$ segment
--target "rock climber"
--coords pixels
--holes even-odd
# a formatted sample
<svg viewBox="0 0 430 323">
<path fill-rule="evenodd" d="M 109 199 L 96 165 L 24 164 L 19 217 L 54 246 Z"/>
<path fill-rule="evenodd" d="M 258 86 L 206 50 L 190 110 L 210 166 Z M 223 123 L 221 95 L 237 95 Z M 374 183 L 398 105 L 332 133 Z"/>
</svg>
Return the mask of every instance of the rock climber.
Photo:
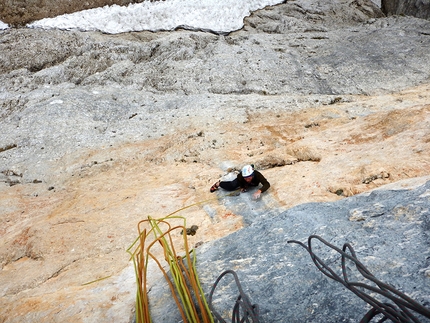
<svg viewBox="0 0 430 323">
<path fill-rule="evenodd" d="M 233 191 L 240 188 L 242 192 L 246 192 L 249 187 L 254 186 L 259 186 L 260 182 L 263 185 L 253 194 L 253 198 L 256 199 L 260 198 L 261 193 L 265 192 L 270 186 L 270 184 L 264 176 L 258 171 L 254 169 L 254 165 L 245 165 L 235 179 L 231 181 L 222 181 L 220 180 L 213 184 L 210 190 L 211 193 L 215 192 L 220 187 L 224 189 L 229 191 Z"/>
</svg>

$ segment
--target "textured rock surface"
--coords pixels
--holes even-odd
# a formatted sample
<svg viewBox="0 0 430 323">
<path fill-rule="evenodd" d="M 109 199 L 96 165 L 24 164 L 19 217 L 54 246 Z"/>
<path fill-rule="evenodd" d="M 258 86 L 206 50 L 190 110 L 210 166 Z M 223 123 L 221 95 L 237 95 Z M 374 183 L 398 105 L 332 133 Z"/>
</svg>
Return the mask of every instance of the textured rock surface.
<svg viewBox="0 0 430 323">
<path fill-rule="evenodd" d="M 136 224 L 148 215 L 161 217 L 192 203 L 206 201 L 202 205 L 184 210 L 188 223 L 199 227 L 196 235 L 189 238 L 191 245 L 203 245 L 247 226 L 253 229 L 263 216 L 287 221 L 285 210 L 303 203 L 335 201 L 404 179 L 428 175 L 430 171 L 430 83 L 430 42 L 428 21 L 409 17 L 381 17 L 380 11 L 369 2 L 295 1 L 256 12 L 246 20 L 244 29 L 226 36 L 187 31 L 168 33 L 130 33 L 116 36 L 92 33 L 14 29 L 0 31 L 0 222 L 0 321 L 10 322 L 37 321 L 89 321 L 130 322 L 133 316 L 134 298 L 134 273 L 125 250 L 137 236 Z M 230 168 L 237 168 L 246 163 L 254 163 L 273 185 L 257 205 L 245 194 L 234 199 L 210 194 L 208 188 Z M 288 246 L 298 256 L 308 259 L 302 250 Z"/>
<path fill-rule="evenodd" d="M 24 162 L 20 171 L 25 181 L 31 181 L 47 174 L 45 162 L 59 159 L 65 152 L 83 148 L 94 148 L 120 142 L 127 142 L 166 134 L 181 126 L 190 109 L 198 119 L 219 114 L 215 119 L 245 120 L 247 111 L 266 107 L 272 110 L 296 110 L 332 102 L 351 100 L 346 95 L 369 95 L 398 90 L 427 81 L 430 73 L 429 60 L 429 21 L 410 18 L 371 19 L 367 23 L 353 22 L 346 26 L 350 6 L 344 14 L 340 5 L 335 2 L 332 6 L 325 5 L 324 9 L 337 14 L 314 14 L 315 8 L 300 9 L 296 6 L 278 6 L 250 18 L 250 22 L 270 21 L 270 32 L 291 22 L 295 30 L 283 29 L 283 33 L 264 33 L 265 28 L 258 27 L 226 37 L 190 32 L 179 32 L 168 34 L 139 33 L 120 36 L 111 36 L 88 33 L 30 30 L 9 30 L 2 33 L 0 66 L 6 73 L 0 75 L 2 94 L 2 115 L 9 118 L 5 121 L 5 145 L 17 145 L 5 161 L 5 169 Z M 360 106 L 350 113 L 352 118 L 367 113 Z M 340 29 L 326 24 L 326 21 L 339 21 Z M 228 113 L 233 104 L 237 109 L 234 115 Z M 28 168 L 28 157 L 44 163 L 32 162 Z M 25 109 L 24 115 L 9 115 Z M 43 122 L 50 119 L 50 129 Z M 240 94 L 242 102 L 234 100 Z M 34 122 L 35 115 L 41 122 Z"/>
<path fill-rule="evenodd" d="M 407 15 L 425 19 L 430 19 L 430 1 L 426 0 L 418 0 L 420 1 L 412 0 L 403 1 L 395 0 L 381 0 L 381 6 L 383 11 L 388 15 Z"/>
</svg>

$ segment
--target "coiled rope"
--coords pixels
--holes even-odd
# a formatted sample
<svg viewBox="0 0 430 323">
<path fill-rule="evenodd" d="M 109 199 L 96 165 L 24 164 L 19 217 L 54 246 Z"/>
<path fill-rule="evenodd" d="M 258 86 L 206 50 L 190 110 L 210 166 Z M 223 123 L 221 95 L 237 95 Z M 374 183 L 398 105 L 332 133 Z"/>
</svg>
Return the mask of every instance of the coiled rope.
<svg viewBox="0 0 430 323">
<path fill-rule="evenodd" d="M 372 319 L 382 315 L 378 322 L 383 322 L 388 319 L 395 323 L 419 323 L 420 321 L 415 314 L 420 314 L 426 318 L 430 318 L 430 310 L 391 286 L 382 282 L 374 277 L 370 272 L 357 258 L 354 250 L 350 244 L 344 244 L 342 250 L 333 245 L 316 235 L 311 235 L 308 239 L 308 245 L 296 240 L 291 240 L 287 243 L 295 243 L 300 245 L 307 250 L 316 266 L 323 274 L 336 281 L 342 284 L 363 300 L 372 306 L 372 309 L 367 312 L 359 323 L 370 323 Z M 312 239 L 318 240 L 330 248 L 338 252 L 341 256 L 342 277 L 340 276 L 315 254 L 312 249 Z M 359 282 L 350 281 L 347 274 L 346 267 L 347 261 L 351 261 L 361 275 L 376 285 L 374 286 Z M 365 292 L 367 291 L 372 294 L 378 294 L 391 302 L 382 302 Z"/>
</svg>

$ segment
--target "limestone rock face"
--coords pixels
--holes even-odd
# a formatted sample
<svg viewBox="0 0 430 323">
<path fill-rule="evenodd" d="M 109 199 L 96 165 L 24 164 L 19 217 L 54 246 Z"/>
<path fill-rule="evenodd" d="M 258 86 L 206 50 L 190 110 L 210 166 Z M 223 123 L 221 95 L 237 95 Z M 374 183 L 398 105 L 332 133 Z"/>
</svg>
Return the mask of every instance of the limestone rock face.
<svg viewBox="0 0 430 323">
<path fill-rule="evenodd" d="M 404 1 L 400 0 L 381 0 L 381 7 L 384 13 L 388 15 L 407 15 L 425 19 L 430 19 L 430 1 L 426 0 L 408 0 Z"/>
<path fill-rule="evenodd" d="M 294 268 L 293 279 L 304 281 L 300 288 L 280 284 L 303 294 L 303 302 L 312 297 L 309 282 L 318 293 L 324 293 L 318 285 L 337 286 L 318 275 L 310 261 L 305 274 L 295 269 L 306 265 L 310 259 L 299 246 L 285 245 L 285 239 L 304 239 L 312 230 L 338 244 L 352 242 L 361 256 L 372 266 L 374 256 L 379 264 L 370 270 L 402 288 L 425 283 L 426 263 L 413 261 L 416 249 L 409 247 L 410 241 L 425 244 L 427 240 L 414 235 L 425 224 L 427 186 L 408 191 L 359 195 L 386 185 L 430 175 L 430 36 L 430 22 L 420 18 L 398 16 L 386 17 L 368 1 L 298 0 L 258 11 L 244 21 L 244 29 L 225 35 L 186 30 L 156 33 L 144 32 L 113 35 L 87 32 L 16 28 L 0 31 L 0 322 L 132 322 L 134 314 L 135 282 L 133 267 L 126 250 L 137 237 L 137 223 L 149 216 L 162 217 L 181 209 L 189 227 L 198 226 L 195 235 L 189 235 L 189 244 L 202 250 L 198 260 L 209 265 L 221 256 L 223 264 L 199 275 L 207 286 L 221 270 L 231 266 L 240 271 L 241 281 L 258 280 L 256 262 L 271 275 L 275 269 L 263 264 L 271 254 L 280 261 L 280 277 Z M 272 186 L 258 202 L 250 200 L 251 191 L 232 198 L 221 190 L 211 195 L 208 188 L 221 177 L 234 177 L 234 172 L 250 162 L 267 177 Z M 215 240 L 232 234 L 239 243 L 241 233 L 255 235 L 254 251 L 263 246 L 270 248 L 260 254 L 230 250 L 226 239 L 219 242 L 227 251 L 218 250 Z M 262 285 L 253 291 L 250 297 L 265 308 L 277 286 L 270 285 L 269 280 L 277 282 L 274 276 L 262 276 Z M 305 310 L 321 317 L 333 306 L 333 315 L 346 315 L 340 309 L 347 301 L 322 303 L 312 298 Z M 378 248 L 375 236 L 388 235 L 392 251 L 385 244 Z M 360 315 L 366 306 L 359 300 L 351 305 Z M 157 271 L 151 270 L 153 292 L 158 286 Z M 340 287 L 328 292 L 335 298 L 346 292 Z M 304 309 L 290 299 L 286 305 Z M 404 259 L 397 258 L 399 242 Z M 385 260 L 390 272 L 381 271 Z M 389 263 L 388 254 L 397 260 Z"/>
</svg>

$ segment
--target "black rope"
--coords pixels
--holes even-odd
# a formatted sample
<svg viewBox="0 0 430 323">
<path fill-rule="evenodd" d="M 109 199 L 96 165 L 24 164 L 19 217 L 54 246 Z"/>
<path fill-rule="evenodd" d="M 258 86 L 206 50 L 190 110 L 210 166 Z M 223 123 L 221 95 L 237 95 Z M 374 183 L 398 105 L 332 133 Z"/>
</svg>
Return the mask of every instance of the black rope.
<svg viewBox="0 0 430 323">
<path fill-rule="evenodd" d="M 214 292 L 218 284 L 223 277 L 227 274 L 232 274 L 234 278 L 236 284 L 239 291 L 239 295 L 236 299 L 233 309 L 231 323 L 259 323 L 259 309 L 257 304 L 252 305 L 248 297 L 243 291 L 242 287 L 239 281 L 237 274 L 232 270 L 226 270 L 218 277 L 212 288 L 210 292 L 208 301 L 210 309 L 217 320 L 221 323 L 227 323 L 218 312 L 214 308 L 212 302 Z"/>
<path fill-rule="evenodd" d="M 360 323 L 367 323 L 378 316 L 382 315 L 382 317 L 378 322 L 383 322 L 388 319 L 395 323 L 420 323 L 419 319 L 415 316 L 417 312 L 425 317 L 430 318 L 430 310 L 391 286 L 380 281 L 373 276 L 370 272 L 357 258 L 354 250 L 350 244 L 345 243 L 342 250 L 333 245 L 316 235 L 311 235 L 308 239 L 308 246 L 299 241 L 293 240 L 288 241 L 288 243 L 295 243 L 300 245 L 307 250 L 316 266 L 323 274 L 336 281 L 342 284 L 363 300 L 372 306 L 372 309 L 365 314 Z M 312 251 L 312 239 L 318 240 L 330 248 L 338 252 L 341 256 L 342 277 L 338 275 L 323 261 Z M 349 280 L 346 270 L 346 264 L 347 260 L 353 262 L 359 273 L 364 277 L 375 284 L 375 286 Z M 378 294 L 393 302 L 382 302 L 366 293 L 365 291 Z"/>
</svg>

